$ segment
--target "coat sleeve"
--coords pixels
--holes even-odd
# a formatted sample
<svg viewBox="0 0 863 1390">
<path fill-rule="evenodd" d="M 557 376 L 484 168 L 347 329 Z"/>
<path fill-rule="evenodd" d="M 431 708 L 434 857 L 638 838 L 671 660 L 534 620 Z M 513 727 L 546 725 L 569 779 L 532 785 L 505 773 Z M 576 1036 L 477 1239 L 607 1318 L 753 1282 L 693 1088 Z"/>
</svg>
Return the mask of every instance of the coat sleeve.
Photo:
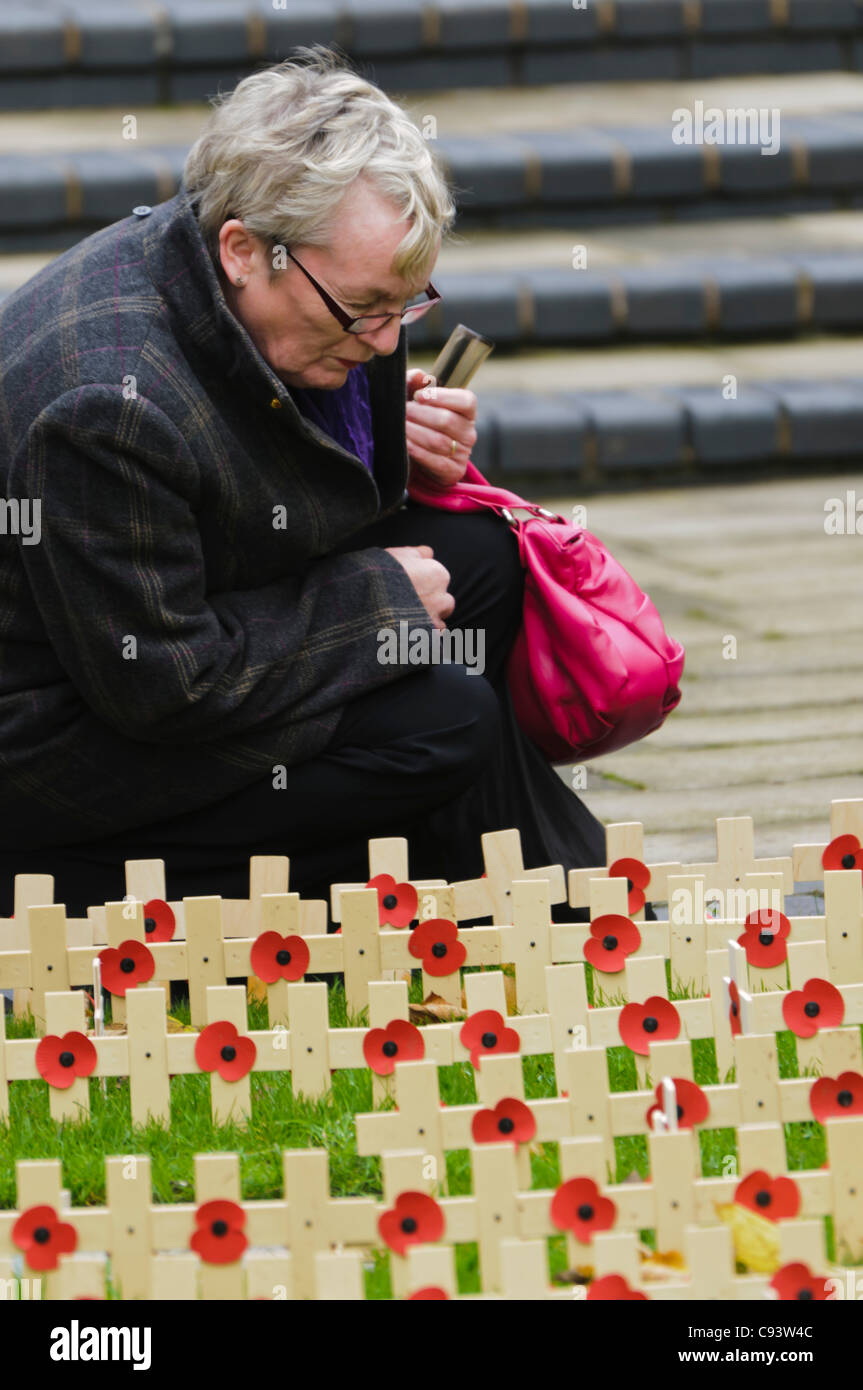
<svg viewBox="0 0 863 1390">
<path fill-rule="evenodd" d="M 431 631 L 433 625 L 403 567 L 381 547 L 323 556 L 301 573 L 254 589 L 207 594 L 200 536 L 195 513 L 198 473 L 178 430 L 151 402 L 124 400 L 119 388 L 89 387 L 56 401 L 37 419 L 10 476 L 9 495 L 41 501 L 40 543 L 19 545 L 29 584 L 54 652 L 83 699 L 107 723 L 132 738 L 164 744 L 212 741 L 313 718 L 415 669 L 378 661 L 377 632 L 402 620 Z"/>
</svg>

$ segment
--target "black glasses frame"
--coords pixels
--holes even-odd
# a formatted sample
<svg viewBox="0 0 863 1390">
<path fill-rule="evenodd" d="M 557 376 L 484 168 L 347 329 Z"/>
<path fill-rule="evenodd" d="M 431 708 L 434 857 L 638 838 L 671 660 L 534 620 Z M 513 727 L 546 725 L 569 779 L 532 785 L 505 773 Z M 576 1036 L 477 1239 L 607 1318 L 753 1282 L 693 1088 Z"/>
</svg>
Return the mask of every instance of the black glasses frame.
<svg viewBox="0 0 863 1390">
<path fill-rule="evenodd" d="M 424 291 L 428 298 L 426 302 L 407 307 L 398 313 L 393 312 L 379 315 L 362 315 L 353 317 L 347 314 L 324 288 L 287 248 L 283 248 L 286 254 L 302 272 L 314 287 L 330 312 L 337 320 L 346 332 L 357 334 L 375 330 L 393 318 L 399 318 L 401 322 L 407 324 L 415 321 L 424 315 L 433 305 L 443 298 L 430 281 Z"/>
</svg>

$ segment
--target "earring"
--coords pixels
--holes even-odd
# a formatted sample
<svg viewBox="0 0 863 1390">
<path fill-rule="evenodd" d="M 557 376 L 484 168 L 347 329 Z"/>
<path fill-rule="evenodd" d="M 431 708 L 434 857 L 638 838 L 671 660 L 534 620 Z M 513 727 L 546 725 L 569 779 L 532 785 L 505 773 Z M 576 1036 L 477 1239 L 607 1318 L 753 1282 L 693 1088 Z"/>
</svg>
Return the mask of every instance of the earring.
<svg viewBox="0 0 863 1390">
<path fill-rule="evenodd" d="M 238 286 L 244 286 L 246 282 L 244 277 L 240 277 L 236 279 L 235 284 Z"/>
</svg>

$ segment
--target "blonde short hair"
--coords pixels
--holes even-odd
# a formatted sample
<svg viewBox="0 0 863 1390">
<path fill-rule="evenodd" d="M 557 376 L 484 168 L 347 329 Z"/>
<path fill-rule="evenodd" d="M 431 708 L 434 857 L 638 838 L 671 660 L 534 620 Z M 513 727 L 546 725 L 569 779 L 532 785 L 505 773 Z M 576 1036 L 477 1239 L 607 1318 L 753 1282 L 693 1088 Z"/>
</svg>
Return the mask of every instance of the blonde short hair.
<svg viewBox="0 0 863 1390">
<path fill-rule="evenodd" d="M 252 234 L 271 244 L 328 246 L 333 218 L 346 189 L 361 175 L 369 179 L 412 225 L 395 252 L 393 271 L 403 279 L 415 279 L 434 258 L 439 238 L 449 230 L 455 214 L 447 183 L 428 144 L 406 113 L 379 88 L 356 73 L 332 50 L 318 46 L 296 50 L 301 55 L 244 78 L 230 94 L 216 98 L 208 125 L 187 156 L 183 180 L 186 190 L 196 201 L 199 224 L 213 260 L 219 266 L 219 233 L 224 221 L 237 216 Z"/>
</svg>

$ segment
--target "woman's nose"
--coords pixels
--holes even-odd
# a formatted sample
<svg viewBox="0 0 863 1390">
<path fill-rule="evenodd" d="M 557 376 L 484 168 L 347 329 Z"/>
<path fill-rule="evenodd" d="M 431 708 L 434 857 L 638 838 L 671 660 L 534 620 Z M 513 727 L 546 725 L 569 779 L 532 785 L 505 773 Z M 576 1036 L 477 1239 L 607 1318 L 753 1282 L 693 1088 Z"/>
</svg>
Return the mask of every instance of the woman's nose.
<svg viewBox="0 0 863 1390">
<path fill-rule="evenodd" d="M 401 321 L 399 317 L 395 317 L 376 328 L 365 333 L 357 335 L 361 340 L 366 342 L 378 355 L 390 355 L 397 349 L 401 328 Z"/>
</svg>

